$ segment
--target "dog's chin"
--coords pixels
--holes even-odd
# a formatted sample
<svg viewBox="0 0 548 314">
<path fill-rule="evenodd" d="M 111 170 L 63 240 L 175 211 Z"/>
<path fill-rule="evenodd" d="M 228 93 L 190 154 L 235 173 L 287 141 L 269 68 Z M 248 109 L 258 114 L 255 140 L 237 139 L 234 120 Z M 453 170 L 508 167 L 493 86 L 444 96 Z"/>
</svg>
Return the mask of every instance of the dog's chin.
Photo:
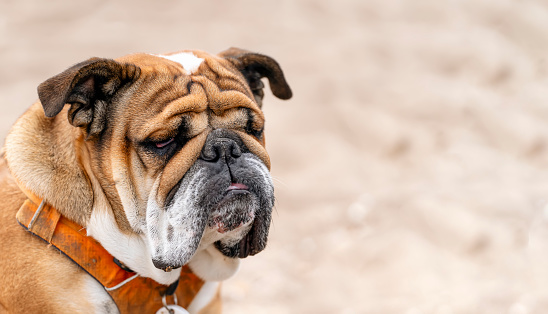
<svg viewBox="0 0 548 314">
<path fill-rule="evenodd" d="M 252 228 L 255 216 L 255 212 L 259 211 L 257 197 L 252 193 L 240 191 L 241 192 L 229 192 L 225 196 L 217 205 L 211 214 L 208 222 L 208 226 L 204 233 L 199 248 L 188 264 L 194 272 L 200 277 L 205 280 L 221 281 L 227 279 L 235 274 L 239 267 L 240 261 L 238 251 L 241 242 L 247 238 L 249 232 Z"/>
<path fill-rule="evenodd" d="M 193 257 L 188 264 L 191 269 L 197 276 L 206 281 L 223 281 L 233 276 L 238 271 L 240 263 L 240 260 L 236 258 L 231 258 L 224 255 L 212 245 L 211 245 L 206 248 L 197 252 Z"/>
</svg>

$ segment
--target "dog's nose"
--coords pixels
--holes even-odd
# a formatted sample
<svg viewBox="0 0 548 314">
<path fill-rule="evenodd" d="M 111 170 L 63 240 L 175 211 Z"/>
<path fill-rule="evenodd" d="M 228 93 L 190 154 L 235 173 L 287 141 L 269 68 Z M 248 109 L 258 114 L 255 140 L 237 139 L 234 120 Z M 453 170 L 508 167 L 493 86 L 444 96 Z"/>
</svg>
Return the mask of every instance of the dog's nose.
<svg viewBox="0 0 548 314">
<path fill-rule="evenodd" d="M 231 159 L 240 157 L 242 153 L 241 149 L 237 143 L 233 140 L 228 138 L 216 138 L 206 143 L 202 151 L 200 158 L 206 161 L 211 162 L 216 162 L 221 159 L 225 159 L 227 162 Z"/>
</svg>

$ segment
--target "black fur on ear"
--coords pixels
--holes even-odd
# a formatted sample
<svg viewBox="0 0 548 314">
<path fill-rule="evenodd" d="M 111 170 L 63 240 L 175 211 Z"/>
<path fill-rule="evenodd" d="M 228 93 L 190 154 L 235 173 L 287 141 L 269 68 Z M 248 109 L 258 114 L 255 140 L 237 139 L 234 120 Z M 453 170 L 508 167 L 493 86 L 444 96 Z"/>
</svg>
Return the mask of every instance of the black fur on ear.
<svg viewBox="0 0 548 314">
<path fill-rule="evenodd" d="M 261 78 L 268 77 L 270 87 L 273 94 L 278 98 L 286 100 L 292 98 L 292 92 L 278 63 L 272 58 L 262 54 L 254 53 L 238 48 L 231 48 L 220 53 L 219 55 L 232 62 L 236 67 L 244 76 L 247 80 L 257 102 L 261 107 L 264 94 L 263 89 L 265 85 L 261 82 Z"/>
<path fill-rule="evenodd" d="M 83 128 L 89 137 L 99 133 L 104 129 L 106 121 L 106 113 L 109 101 L 121 87 L 139 78 L 140 70 L 137 66 L 130 64 L 123 64 L 110 59 L 92 58 L 75 65 L 61 73 L 45 81 L 38 86 L 38 94 L 46 117 L 53 117 L 63 110 L 65 104 L 71 105 L 68 115 L 69 122 L 74 126 Z"/>
</svg>

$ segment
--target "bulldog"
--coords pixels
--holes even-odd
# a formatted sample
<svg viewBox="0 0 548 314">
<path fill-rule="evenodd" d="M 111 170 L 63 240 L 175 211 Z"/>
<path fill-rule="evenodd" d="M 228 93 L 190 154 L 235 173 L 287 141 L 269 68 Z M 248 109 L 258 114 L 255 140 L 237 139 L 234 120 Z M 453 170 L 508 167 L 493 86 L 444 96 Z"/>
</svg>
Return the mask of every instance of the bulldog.
<svg viewBox="0 0 548 314">
<path fill-rule="evenodd" d="M 273 95 L 281 99 L 290 99 L 292 93 L 277 62 L 268 56 L 232 48 L 216 55 L 200 51 L 184 51 L 167 54 L 135 54 L 115 59 L 93 58 L 77 64 L 40 84 L 38 88 L 39 100 L 16 122 L 6 139 L 0 162 L 0 256 L 0 313 L 148 313 L 152 309 L 167 313 L 216 313 L 220 311 L 219 298 L 220 282 L 230 277 L 237 271 L 240 259 L 259 253 L 266 245 L 274 199 L 269 157 L 265 148 L 265 118 L 261 108 L 264 94 L 262 78 L 267 78 Z M 146 308 L 148 295 L 164 305 Z M 108 287 L 104 280 L 117 285 Z"/>
</svg>

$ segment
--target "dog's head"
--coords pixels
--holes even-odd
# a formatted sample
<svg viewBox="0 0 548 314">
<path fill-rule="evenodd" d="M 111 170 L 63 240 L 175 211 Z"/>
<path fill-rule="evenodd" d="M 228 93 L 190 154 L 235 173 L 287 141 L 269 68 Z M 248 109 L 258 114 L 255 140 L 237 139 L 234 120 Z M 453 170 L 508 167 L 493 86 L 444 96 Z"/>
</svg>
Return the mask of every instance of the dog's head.
<svg viewBox="0 0 548 314">
<path fill-rule="evenodd" d="M 265 249 L 274 201 L 273 184 L 269 174 L 270 162 L 265 148 L 264 117 L 262 110 L 263 86 L 261 78 L 267 77 L 273 94 L 282 99 L 290 99 L 291 91 L 277 62 L 266 56 L 232 48 L 216 56 L 198 51 L 188 51 L 167 55 L 135 54 L 115 60 L 94 58 L 78 64 L 41 84 L 37 90 L 46 117 L 55 117 L 65 109 L 70 123 L 80 131 L 80 140 L 88 155 L 91 171 L 103 190 L 120 228 L 125 232 L 141 234 L 147 240 L 154 266 L 166 270 L 178 268 L 186 264 L 198 253 L 216 251 L 229 258 L 243 258 Z"/>
</svg>

